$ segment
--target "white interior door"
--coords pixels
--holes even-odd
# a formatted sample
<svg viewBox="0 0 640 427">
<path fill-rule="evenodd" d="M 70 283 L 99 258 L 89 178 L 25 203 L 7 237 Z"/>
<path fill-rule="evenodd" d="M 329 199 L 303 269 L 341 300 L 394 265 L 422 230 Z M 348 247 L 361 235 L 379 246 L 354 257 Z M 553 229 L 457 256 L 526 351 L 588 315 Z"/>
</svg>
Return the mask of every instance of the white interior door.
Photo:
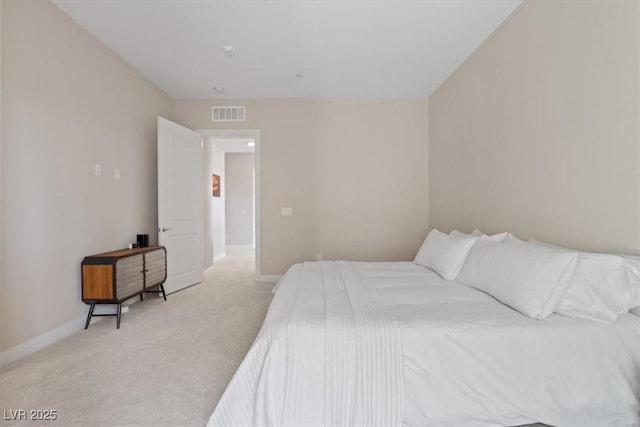
<svg viewBox="0 0 640 427">
<path fill-rule="evenodd" d="M 203 281 L 203 201 L 202 178 L 202 135 L 194 131 L 162 118 L 158 118 L 158 243 L 167 248 L 167 280 L 164 285 L 165 291 L 170 293 Z"/>
</svg>

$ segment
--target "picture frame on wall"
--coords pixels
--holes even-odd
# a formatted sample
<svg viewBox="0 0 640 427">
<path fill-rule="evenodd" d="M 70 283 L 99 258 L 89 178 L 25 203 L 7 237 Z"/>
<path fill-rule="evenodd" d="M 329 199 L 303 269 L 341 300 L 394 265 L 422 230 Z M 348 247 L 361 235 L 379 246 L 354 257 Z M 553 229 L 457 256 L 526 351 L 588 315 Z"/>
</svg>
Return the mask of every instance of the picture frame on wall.
<svg viewBox="0 0 640 427">
<path fill-rule="evenodd" d="M 213 197 L 220 197 L 221 192 L 220 191 L 221 185 L 220 176 L 215 174 L 212 174 L 212 193 Z"/>
</svg>

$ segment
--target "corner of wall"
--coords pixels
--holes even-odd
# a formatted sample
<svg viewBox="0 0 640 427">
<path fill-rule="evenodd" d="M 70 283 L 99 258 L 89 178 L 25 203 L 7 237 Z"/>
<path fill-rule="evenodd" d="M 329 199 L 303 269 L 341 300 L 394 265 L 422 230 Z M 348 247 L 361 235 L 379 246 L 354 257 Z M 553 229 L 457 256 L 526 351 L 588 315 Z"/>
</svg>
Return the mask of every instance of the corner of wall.
<svg viewBox="0 0 640 427">
<path fill-rule="evenodd" d="M 427 217 L 426 224 L 427 229 L 431 229 L 431 207 L 430 196 L 431 192 L 430 163 L 430 102 L 430 96 L 425 99 L 426 117 L 425 123 L 426 125 L 426 133 L 425 131 L 427 150 L 426 148 L 427 156 L 425 161 L 425 165 L 427 173 L 427 183 L 426 190 L 427 188 L 426 201 L 426 213 Z"/>
</svg>

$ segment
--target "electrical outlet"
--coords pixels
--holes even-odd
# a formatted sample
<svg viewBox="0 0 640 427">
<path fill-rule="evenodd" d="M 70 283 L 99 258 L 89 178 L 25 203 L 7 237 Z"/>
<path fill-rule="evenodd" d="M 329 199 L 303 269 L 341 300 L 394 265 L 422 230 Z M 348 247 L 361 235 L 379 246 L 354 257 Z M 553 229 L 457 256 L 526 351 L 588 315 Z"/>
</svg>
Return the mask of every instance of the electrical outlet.
<svg viewBox="0 0 640 427">
<path fill-rule="evenodd" d="M 115 169 L 115 171 L 114 176 L 115 180 L 120 180 L 121 178 L 121 173 L 120 169 Z"/>
<path fill-rule="evenodd" d="M 317 261 L 322 261 L 323 259 L 323 258 L 322 254 L 317 254 Z"/>
<path fill-rule="evenodd" d="M 281 216 L 292 216 L 293 214 L 293 209 L 291 208 L 281 208 Z"/>
<path fill-rule="evenodd" d="M 97 164 L 95 164 L 94 168 L 94 172 L 95 176 L 101 176 L 101 165 Z"/>
</svg>

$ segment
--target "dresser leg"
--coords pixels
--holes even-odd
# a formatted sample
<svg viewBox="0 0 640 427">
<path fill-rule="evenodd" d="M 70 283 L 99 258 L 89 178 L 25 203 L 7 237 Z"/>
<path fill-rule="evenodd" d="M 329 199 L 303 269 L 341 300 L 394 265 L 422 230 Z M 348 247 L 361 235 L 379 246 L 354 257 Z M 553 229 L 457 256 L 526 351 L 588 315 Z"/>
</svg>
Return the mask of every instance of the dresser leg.
<svg viewBox="0 0 640 427">
<path fill-rule="evenodd" d="M 143 301 L 143 295 L 144 291 L 139 295 L 140 297 L 140 301 Z"/>
<path fill-rule="evenodd" d="M 164 300 L 165 301 L 167 300 L 163 284 L 161 284 L 160 286 L 160 290 L 161 289 Z"/>
<path fill-rule="evenodd" d="M 120 326 L 121 314 L 121 304 L 118 304 L 117 307 L 117 328 L 118 330 Z"/>
<path fill-rule="evenodd" d="M 92 303 L 90 306 L 87 317 L 84 330 L 85 329 L 87 329 L 90 323 L 93 313 L 95 307 L 95 303 Z"/>
</svg>

